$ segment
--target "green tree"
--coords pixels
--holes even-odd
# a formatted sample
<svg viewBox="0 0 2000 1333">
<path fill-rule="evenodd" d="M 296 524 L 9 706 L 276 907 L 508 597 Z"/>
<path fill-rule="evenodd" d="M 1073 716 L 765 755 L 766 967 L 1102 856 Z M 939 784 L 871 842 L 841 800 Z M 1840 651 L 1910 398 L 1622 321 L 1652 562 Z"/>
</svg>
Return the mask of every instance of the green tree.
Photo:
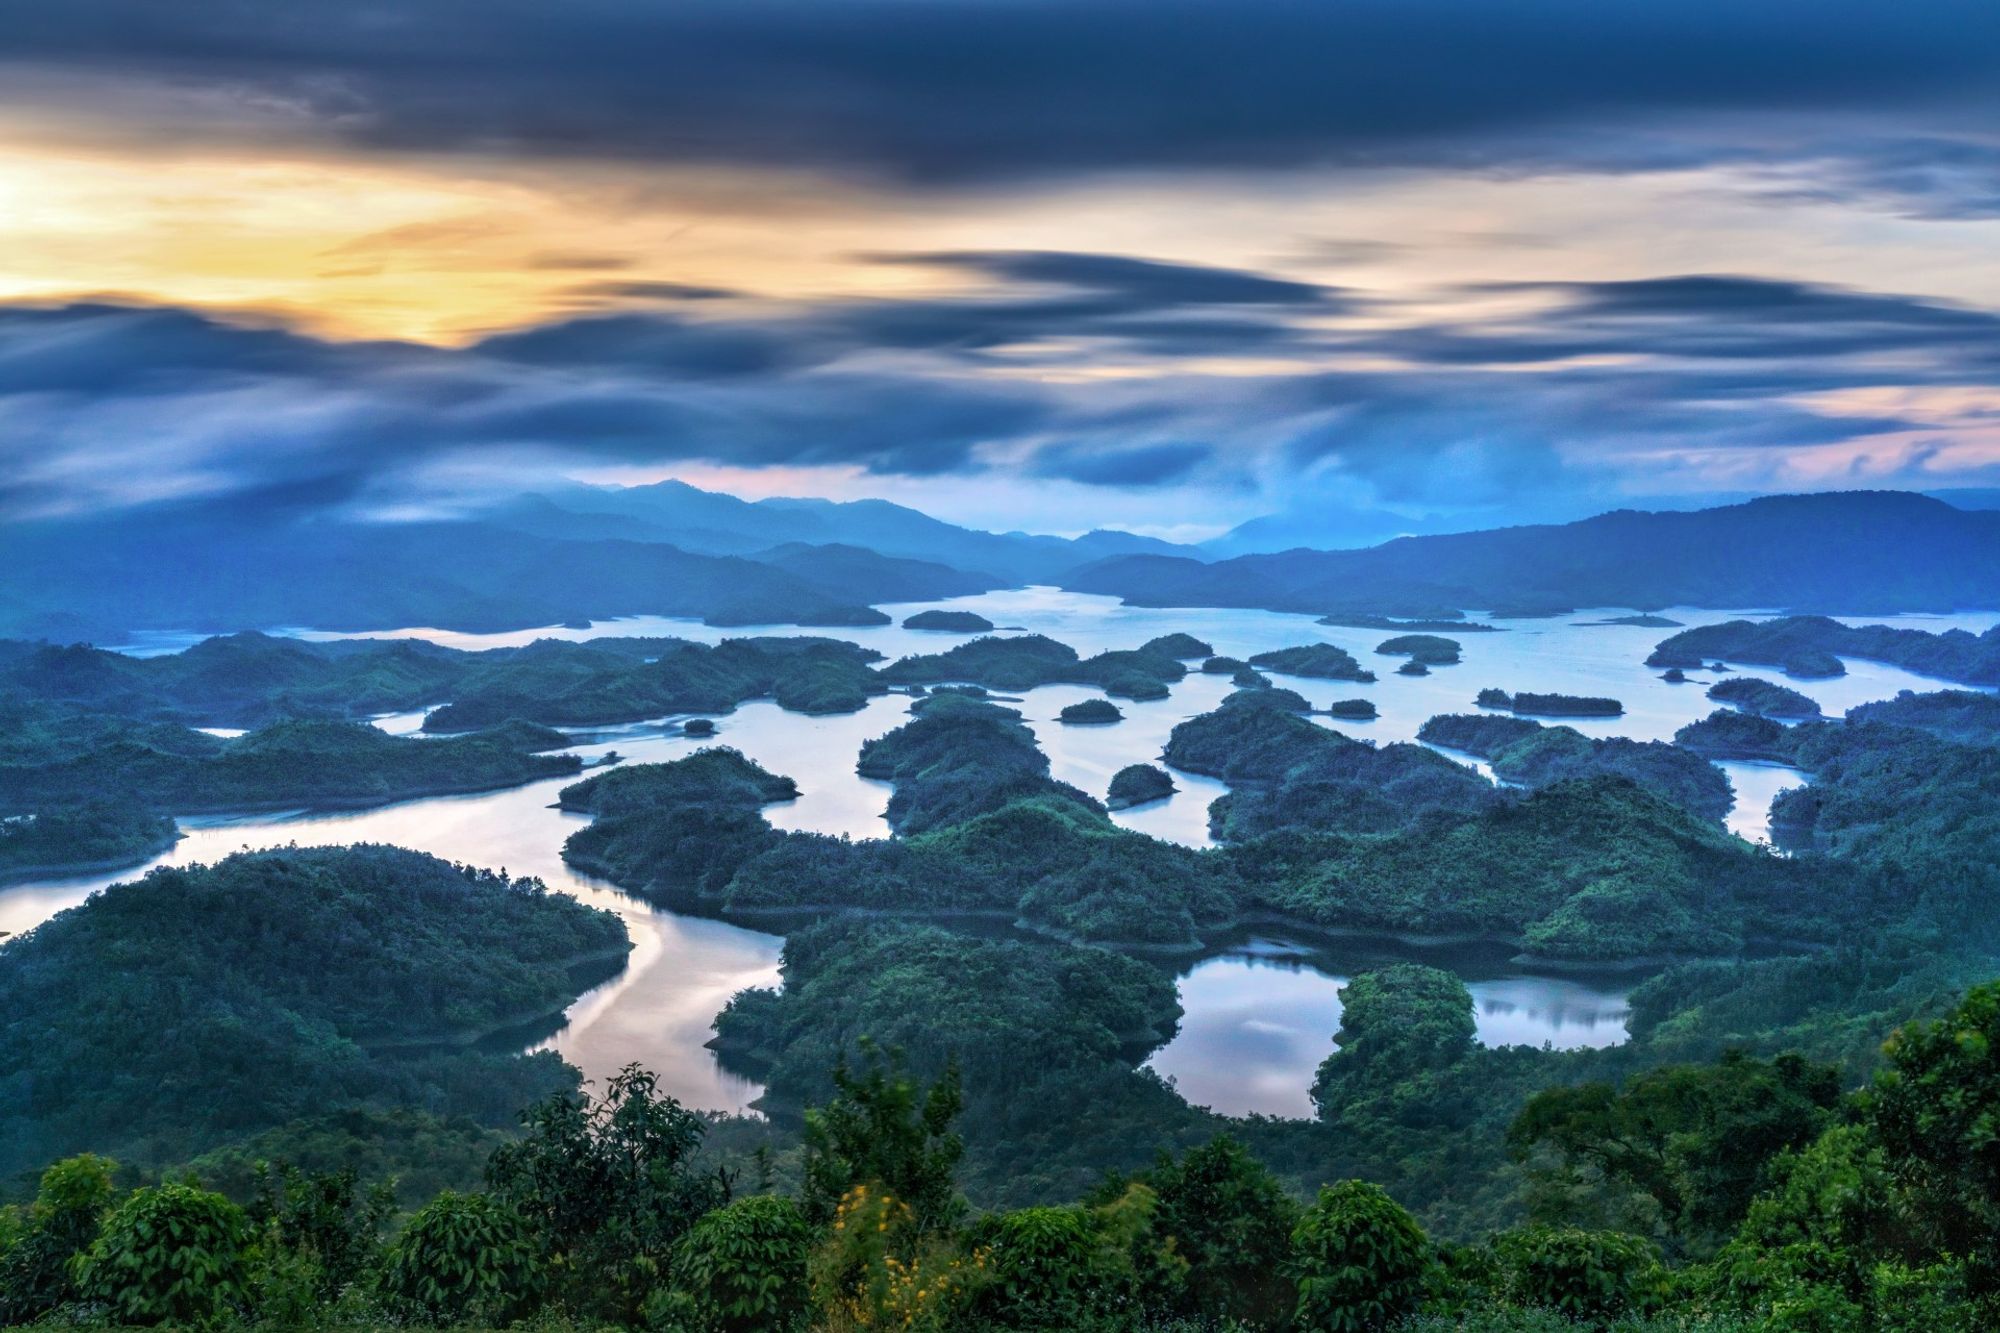
<svg viewBox="0 0 2000 1333">
<path fill-rule="evenodd" d="M 134 1192 L 105 1218 L 102 1229 L 81 1263 L 78 1286 L 85 1298 L 103 1305 L 115 1322 L 138 1325 L 204 1326 L 240 1312 L 247 1302 L 246 1251 L 251 1232 L 242 1209 L 222 1196 L 185 1185 L 169 1184 Z"/>
<path fill-rule="evenodd" d="M 836 1094 L 825 1106 L 806 1111 L 804 1134 L 805 1162 L 801 1202 L 808 1220 L 819 1227 L 830 1224 L 846 1194 L 856 1185 L 876 1186 L 910 1208 L 917 1236 L 954 1225 L 966 1208 L 957 1190 L 955 1172 L 964 1152 L 962 1140 L 950 1127 L 964 1105 L 956 1063 L 921 1093 L 896 1056 L 884 1057 L 867 1045 L 868 1071 L 856 1077 L 843 1062 L 834 1071 Z"/>
<path fill-rule="evenodd" d="M 1590 1175 L 1649 1196 L 1669 1230 L 1700 1248 L 1719 1242 L 1741 1220 L 1756 1192 L 1771 1181 L 1767 1170 L 1782 1152 L 1804 1146 L 1832 1121 L 1841 1098 L 1839 1070 L 1787 1054 L 1765 1062 L 1732 1050 L 1714 1064 L 1668 1066 L 1636 1075 L 1619 1088 L 1602 1082 L 1544 1090 L 1529 1100 L 1508 1130 L 1509 1145 L 1519 1159 L 1551 1154 L 1556 1172 Z"/>
<path fill-rule="evenodd" d="M 41 1174 L 37 1196 L 21 1221 L 20 1233 L 0 1256 L 0 1325 L 27 1324 L 59 1308 L 76 1295 L 71 1261 L 86 1250 L 98 1236 L 101 1219 L 112 1198 L 114 1163 L 103 1157 L 85 1154 L 55 1162 Z"/>
<path fill-rule="evenodd" d="M 803 1326 L 809 1312 L 808 1264 L 814 1232 L 792 1199 L 763 1195 L 739 1200 L 712 1212 L 697 1222 L 678 1248 L 673 1263 L 672 1308 L 681 1322 L 702 1333 L 778 1333 Z"/>
<path fill-rule="evenodd" d="M 382 1183 L 364 1193 L 353 1170 L 307 1173 L 290 1164 L 264 1164 L 247 1216 L 265 1237 L 265 1249 L 291 1252 L 310 1265 L 313 1294 L 321 1301 L 332 1299 L 367 1276 L 380 1257 L 382 1228 L 395 1210 L 393 1185 Z"/>
<path fill-rule="evenodd" d="M 489 1188 L 531 1227 L 548 1270 L 561 1281 L 560 1297 L 575 1311 L 628 1320 L 636 1317 L 648 1291 L 664 1278 L 674 1245 L 702 1215 L 729 1201 L 729 1179 L 694 1165 L 707 1123 L 658 1090 L 655 1075 L 630 1065 L 611 1080 L 603 1099 L 561 1093 L 524 1113 L 525 1136 L 494 1151 L 487 1168 Z"/>
<path fill-rule="evenodd" d="M 1322 1188 L 1315 1203 L 1304 1214 L 1293 1231 L 1292 1260 L 1299 1288 L 1295 1316 L 1299 1328 L 1317 1333 L 1357 1333 L 1384 1328 L 1415 1308 L 1430 1255 L 1429 1241 L 1415 1219 L 1376 1184 L 1351 1180 Z"/>
<path fill-rule="evenodd" d="M 1574 1319 L 1599 1322 L 1628 1313 L 1643 1304 L 1660 1273 L 1656 1252 L 1650 1243 L 1636 1236 L 1574 1228 L 1532 1227 L 1500 1234 L 1493 1242 L 1506 1274 L 1506 1288 L 1511 1299 L 1522 1306 L 1555 1310 Z"/>
<path fill-rule="evenodd" d="M 1902 1206 L 1934 1255 L 1964 1259 L 1976 1291 L 2000 1293 L 2000 981 L 1972 989 L 1953 1012 L 1934 1022 L 1909 1024 L 1893 1035 L 1884 1048 L 1889 1067 L 1879 1074 L 1867 1098 L 1867 1120 L 1882 1147 Z"/>
<path fill-rule="evenodd" d="M 1167 1157 L 1141 1177 L 1157 1194 L 1156 1232 L 1171 1237 L 1175 1250 L 1186 1263 L 1185 1301 L 1191 1314 L 1265 1324 L 1281 1322 L 1296 1297 L 1285 1271 L 1299 1209 L 1274 1175 L 1233 1138 L 1220 1136 L 1175 1160 Z"/>
<path fill-rule="evenodd" d="M 415 1214 L 391 1247 L 382 1282 L 382 1292 L 393 1306 L 417 1318 L 442 1323 L 481 1320 L 507 1321 L 529 1308 L 538 1290 L 540 1271 L 527 1227 L 510 1207 L 488 1195 L 444 1192 Z"/>
</svg>

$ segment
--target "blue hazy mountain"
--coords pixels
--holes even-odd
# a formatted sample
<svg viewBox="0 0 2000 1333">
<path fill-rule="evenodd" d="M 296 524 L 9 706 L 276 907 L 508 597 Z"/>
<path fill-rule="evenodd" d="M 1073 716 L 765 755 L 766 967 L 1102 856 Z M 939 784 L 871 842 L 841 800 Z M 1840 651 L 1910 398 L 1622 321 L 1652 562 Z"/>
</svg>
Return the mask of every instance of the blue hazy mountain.
<svg viewBox="0 0 2000 1333">
<path fill-rule="evenodd" d="M 884 499 L 838 501 L 802 498 L 771 498 L 752 502 L 671 480 L 637 487 L 567 487 L 510 500 L 485 515 L 491 521 L 546 536 L 570 538 L 614 536 L 667 543 L 699 554 L 752 556 L 775 546 L 797 544 L 858 546 L 889 556 L 934 562 L 993 577 L 1009 584 L 1054 581 L 1085 564 L 1120 555 L 1148 554 L 1200 559 L 1200 550 L 1123 532 L 1098 531 L 1074 539 L 1017 532 L 994 533 L 958 526 Z"/>
<path fill-rule="evenodd" d="M 1347 610 L 1413 613 L 1475 609 L 1544 614 L 1584 606 L 1775 608 L 1873 613 L 2000 607 L 2000 512 L 1962 510 L 1937 499 L 1909 492 L 1844 492 L 1767 498 L 1691 512 L 1616 511 L 1573 523 L 1514 527 L 1462 534 L 1407 537 L 1364 549 L 1337 551 L 1296 550 L 1209 562 L 1144 555 L 1116 557 L 1078 572 L 1065 586 L 1156 606 L 1237 606 L 1324 613 Z"/>
</svg>

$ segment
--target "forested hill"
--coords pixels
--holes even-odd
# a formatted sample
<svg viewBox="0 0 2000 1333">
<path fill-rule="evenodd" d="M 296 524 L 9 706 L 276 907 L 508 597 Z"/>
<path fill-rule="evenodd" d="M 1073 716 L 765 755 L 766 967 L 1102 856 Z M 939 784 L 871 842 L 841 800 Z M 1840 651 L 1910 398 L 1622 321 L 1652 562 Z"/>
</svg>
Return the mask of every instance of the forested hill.
<svg viewBox="0 0 2000 1333">
<path fill-rule="evenodd" d="M 423 626 L 475 631 L 513 629 L 636 614 L 687 616 L 727 625 L 887 623 L 869 603 L 962 596 L 1000 586 L 1001 580 L 932 563 L 846 549 L 819 560 L 781 551 L 773 562 L 692 554 L 658 541 L 556 539 L 471 522 L 365 523 L 254 521 L 193 510 L 107 522 L 20 523 L 0 529 L 0 635 L 104 641 L 140 629 L 227 631 L 288 626 L 359 630 Z"/>
<path fill-rule="evenodd" d="M 1767 497 L 1738 505 L 1684 513 L 1614 512 L 1567 525 L 1518 527 L 1466 534 L 1405 538 L 1364 550 L 1323 552 L 1300 550 L 1211 563 L 1144 555 L 1110 558 L 1078 572 L 1065 586 L 1152 606 L 1232 606 L 1308 612 L 1482 610 L 1549 614 L 1589 606 L 1763 608 L 1862 613 L 2000 607 L 2000 513 L 1963 511 L 1931 498 L 1899 491 Z"/>
</svg>

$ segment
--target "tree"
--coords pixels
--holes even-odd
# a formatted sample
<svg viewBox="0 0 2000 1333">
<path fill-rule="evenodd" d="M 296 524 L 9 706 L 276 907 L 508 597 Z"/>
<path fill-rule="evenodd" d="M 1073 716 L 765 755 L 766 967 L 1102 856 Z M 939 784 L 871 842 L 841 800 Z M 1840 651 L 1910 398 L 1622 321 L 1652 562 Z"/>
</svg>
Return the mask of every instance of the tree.
<svg viewBox="0 0 2000 1333">
<path fill-rule="evenodd" d="M 1642 1238 L 1611 1232 L 1564 1228 L 1532 1227 L 1501 1234 L 1494 1243 L 1507 1275 L 1507 1291 L 1512 1300 L 1526 1307 L 1551 1309 L 1578 1320 L 1598 1322 L 1621 1316 L 1643 1302 L 1659 1266 L 1654 1248 Z"/>
<path fill-rule="evenodd" d="M 311 1265 L 311 1285 L 316 1299 L 329 1300 L 360 1280 L 379 1258 L 382 1228 L 395 1209 L 393 1186 L 384 1182 L 363 1193 L 354 1170 L 308 1173 L 288 1164 L 266 1164 L 259 1173 L 255 1195 L 248 1211 L 249 1220 L 266 1236 L 266 1249 L 282 1249 L 297 1255 Z"/>
<path fill-rule="evenodd" d="M 1901 1202 L 1935 1255 L 1964 1258 L 1975 1290 L 2000 1293 L 2000 981 L 1974 988 L 1954 1011 L 1935 1022 L 1910 1024 L 1894 1034 L 1884 1048 L 1889 1067 L 1879 1074 L 1866 1100 L 1868 1122 L 1883 1149 Z"/>
<path fill-rule="evenodd" d="M 830 1224 L 848 1192 L 857 1185 L 875 1185 L 910 1209 L 917 1236 L 954 1225 L 966 1208 L 956 1186 L 955 1171 L 963 1155 L 963 1141 L 950 1127 L 964 1105 L 956 1062 L 923 1093 L 903 1071 L 899 1057 L 883 1057 L 870 1046 L 863 1047 L 870 1068 L 858 1077 L 843 1062 L 834 1070 L 835 1096 L 825 1106 L 806 1111 L 804 1134 L 806 1156 L 801 1204 L 809 1221 L 818 1227 Z"/>
<path fill-rule="evenodd" d="M 809 1312 L 807 1270 L 813 1232 L 795 1203 L 787 1198 L 765 1195 L 739 1200 L 705 1215 L 687 1235 L 674 1256 L 671 1304 L 675 1315 L 701 1333 L 778 1333 L 802 1326 Z"/>
<path fill-rule="evenodd" d="M 1188 1150 L 1178 1161 L 1165 1157 L 1141 1178 L 1158 1196 L 1155 1230 L 1170 1238 L 1186 1266 L 1185 1295 L 1192 1314 L 1267 1324 L 1280 1323 L 1296 1297 L 1285 1271 L 1299 1209 L 1274 1175 L 1233 1138 L 1219 1136 L 1206 1145 Z"/>
<path fill-rule="evenodd" d="M 415 1316 L 443 1323 L 485 1320 L 506 1323 L 527 1309 L 537 1292 L 540 1273 L 529 1229 L 515 1212 L 492 1196 L 445 1191 L 414 1215 L 392 1247 L 382 1281 L 383 1294 L 394 1306 Z"/>
<path fill-rule="evenodd" d="M 42 1173 L 36 1199 L 27 1211 L 19 1236 L 0 1255 L 0 1325 L 28 1324 L 73 1299 L 75 1288 L 71 1261 L 86 1250 L 99 1235 L 100 1220 L 113 1195 L 112 1175 L 117 1167 L 107 1158 L 85 1154 L 55 1162 Z"/>
<path fill-rule="evenodd" d="M 102 1304 L 118 1324 L 196 1326 L 212 1323 L 241 1310 L 247 1302 L 245 1252 L 251 1234 L 243 1211 L 222 1196 L 185 1185 L 171 1184 L 136 1191 L 110 1213 L 80 1267 L 78 1287 L 85 1298 Z"/>
<path fill-rule="evenodd" d="M 1415 1308 L 1430 1253 L 1429 1241 L 1413 1217 L 1373 1183 L 1351 1180 L 1324 1187 L 1293 1230 L 1292 1261 L 1299 1288 L 1295 1316 L 1299 1328 L 1317 1333 L 1357 1333 L 1384 1328 Z"/>
<path fill-rule="evenodd" d="M 565 1092 L 524 1113 L 525 1136 L 496 1150 L 486 1167 L 489 1186 L 531 1228 L 548 1270 L 561 1275 L 564 1300 L 575 1310 L 620 1319 L 635 1318 L 648 1291 L 665 1275 L 673 1247 L 702 1215 L 728 1202 L 731 1183 L 725 1175 L 697 1169 L 694 1163 L 707 1123 L 670 1097 L 658 1093 L 655 1075 L 630 1065 L 611 1080 L 603 1099 Z"/>
<path fill-rule="evenodd" d="M 1639 1191 L 1653 1200 L 1665 1225 L 1684 1241 L 1703 1248 L 1723 1238 L 1741 1220 L 1758 1190 L 1770 1184 L 1769 1165 L 1784 1151 L 1805 1146 L 1832 1121 L 1841 1096 L 1838 1070 L 1786 1054 L 1766 1062 L 1732 1051 L 1713 1064 L 1668 1066 L 1639 1074 L 1618 1088 L 1601 1082 L 1544 1090 L 1530 1099 L 1507 1131 L 1516 1158 L 1530 1160 L 1539 1150 L 1554 1153 L 1558 1172 L 1593 1172 L 1608 1183 Z"/>
</svg>

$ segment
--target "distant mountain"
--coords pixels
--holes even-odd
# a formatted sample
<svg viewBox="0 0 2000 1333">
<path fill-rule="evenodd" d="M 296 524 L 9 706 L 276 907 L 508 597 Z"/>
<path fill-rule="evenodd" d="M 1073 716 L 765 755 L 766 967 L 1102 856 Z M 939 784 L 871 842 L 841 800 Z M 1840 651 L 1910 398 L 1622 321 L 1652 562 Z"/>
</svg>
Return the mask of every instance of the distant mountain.
<svg viewBox="0 0 2000 1333">
<path fill-rule="evenodd" d="M 1209 563 L 1144 555 L 1109 559 L 1077 572 L 1064 586 L 1155 606 L 1237 606 L 1321 613 L 1361 611 L 1411 615 L 1470 608 L 1508 614 L 1552 613 L 1584 606 L 1762 608 L 1872 613 L 2000 607 L 2000 512 L 1969 512 L 1922 495 L 1904 492 L 1848 492 L 1774 497 L 1690 512 L 1618 511 L 1573 523 L 1399 539 L 1359 551 L 1286 551 Z"/>
<path fill-rule="evenodd" d="M 1200 559 L 1199 550 L 1122 532 L 1099 531 L 1074 539 L 1014 532 L 999 534 L 961 527 L 885 500 L 831 501 L 822 499 L 774 498 L 752 502 L 672 480 L 640 487 L 569 487 L 512 500 L 482 515 L 488 521 L 544 536 L 583 538 L 610 536 L 665 542 L 694 553 L 754 556 L 770 548 L 798 543 L 860 547 L 888 556 L 933 562 L 992 577 L 1003 584 L 1054 582 L 1085 564 L 1119 554 L 1148 553 Z"/>
<path fill-rule="evenodd" d="M 766 623 L 852 623 L 848 612 L 875 602 L 935 599 L 1003 586 L 998 578 L 846 548 L 823 553 L 790 546 L 759 560 L 688 553 L 657 541 L 552 538 L 483 522 L 368 524 L 347 522 L 249 523 L 224 515 L 185 510 L 88 522 L 15 524 L 0 530 L 0 635 L 103 640 L 146 629 L 216 632 L 287 626 L 366 631 L 418 625 L 484 632 L 645 613 L 711 619 L 716 623 L 745 624 L 747 607 Z"/>
</svg>

